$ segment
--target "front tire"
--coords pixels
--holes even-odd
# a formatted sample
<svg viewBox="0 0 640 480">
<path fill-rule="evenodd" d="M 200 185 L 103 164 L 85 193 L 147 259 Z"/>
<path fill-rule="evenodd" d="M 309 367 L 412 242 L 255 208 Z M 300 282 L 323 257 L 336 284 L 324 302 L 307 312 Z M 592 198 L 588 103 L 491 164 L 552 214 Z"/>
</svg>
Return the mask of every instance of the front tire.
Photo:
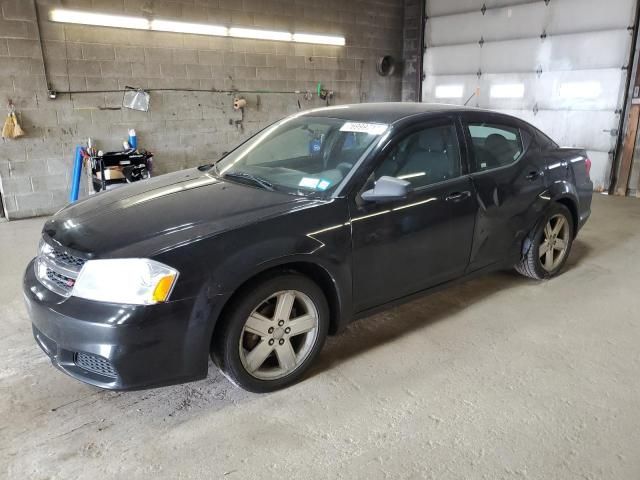
<svg viewBox="0 0 640 480">
<path fill-rule="evenodd" d="M 547 212 L 542 222 L 536 227 L 528 250 L 515 268 L 521 274 L 538 280 L 550 278 L 557 275 L 562 269 L 569 255 L 574 237 L 574 227 L 571 213 L 565 205 L 556 202 Z"/>
<path fill-rule="evenodd" d="M 221 329 L 216 331 L 212 351 L 212 358 L 222 371 L 235 383 L 246 390 L 258 393 L 271 392 L 288 386 L 299 380 L 311 365 L 323 346 L 329 327 L 329 311 L 326 299 L 321 289 L 307 277 L 294 273 L 284 273 L 251 284 L 242 290 L 232 303 L 222 319 Z"/>
</svg>

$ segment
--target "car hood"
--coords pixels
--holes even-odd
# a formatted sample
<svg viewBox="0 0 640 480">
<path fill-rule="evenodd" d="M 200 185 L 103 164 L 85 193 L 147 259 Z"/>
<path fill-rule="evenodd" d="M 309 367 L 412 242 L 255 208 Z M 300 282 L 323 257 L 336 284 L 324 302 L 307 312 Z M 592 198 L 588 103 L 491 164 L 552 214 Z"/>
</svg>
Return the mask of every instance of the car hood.
<svg viewBox="0 0 640 480">
<path fill-rule="evenodd" d="M 226 181 L 196 168 L 165 175 L 98 194 L 64 208 L 46 223 L 43 230 L 54 242 L 73 250 L 97 257 L 128 256 L 148 256 L 198 238 L 206 237 L 301 207 L 314 201 L 307 199 Z"/>
</svg>

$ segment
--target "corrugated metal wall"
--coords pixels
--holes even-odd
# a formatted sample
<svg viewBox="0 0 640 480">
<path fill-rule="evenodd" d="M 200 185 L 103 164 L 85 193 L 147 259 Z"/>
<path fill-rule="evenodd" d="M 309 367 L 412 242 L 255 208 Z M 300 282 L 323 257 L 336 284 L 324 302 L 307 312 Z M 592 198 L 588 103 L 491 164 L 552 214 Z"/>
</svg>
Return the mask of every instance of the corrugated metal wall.
<svg viewBox="0 0 640 480">
<path fill-rule="evenodd" d="M 523 118 L 540 128 L 562 145 L 586 147 L 593 162 L 592 177 L 597 189 L 607 189 L 611 165 L 611 152 L 615 145 L 623 99 L 629 56 L 632 40 L 631 26 L 634 20 L 635 0 L 552 0 L 548 1 L 500 0 L 427 0 L 425 42 L 423 101 L 462 104 L 475 92 L 480 92 L 469 101 L 469 105 L 501 111 Z"/>
</svg>

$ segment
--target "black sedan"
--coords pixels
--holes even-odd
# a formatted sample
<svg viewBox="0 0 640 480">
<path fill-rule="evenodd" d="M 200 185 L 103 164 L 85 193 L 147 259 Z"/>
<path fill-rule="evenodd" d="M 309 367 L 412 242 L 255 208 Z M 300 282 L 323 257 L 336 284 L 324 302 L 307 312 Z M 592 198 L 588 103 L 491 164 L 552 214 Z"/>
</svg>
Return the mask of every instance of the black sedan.
<svg viewBox="0 0 640 480">
<path fill-rule="evenodd" d="M 230 379 L 247 390 L 265 392 L 284 387 L 300 379 L 319 353 L 327 335 L 339 332 L 353 319 L 473 275 L 513 266 L 524 275 L 543 280 L 561 271 L 577 233 L 590 215 L 592 184 L 589 178 L 590 162 L 583 149 L 561 148 L 538 129 L 516 118 L 487 111 L 439 105 L 390 103 L 337 106 L 308 111 L 285 118 L 251 138 L 214 164 L 170 174 L 95 196 L 65 208 L 46 222 L 38 255 L 26 268 L 24 290 L 36 340 L 57 368 L 80 380 L 107 389 L 137 389 L 201 379 L 207 375 L 209 355 Z"/>
</svg>

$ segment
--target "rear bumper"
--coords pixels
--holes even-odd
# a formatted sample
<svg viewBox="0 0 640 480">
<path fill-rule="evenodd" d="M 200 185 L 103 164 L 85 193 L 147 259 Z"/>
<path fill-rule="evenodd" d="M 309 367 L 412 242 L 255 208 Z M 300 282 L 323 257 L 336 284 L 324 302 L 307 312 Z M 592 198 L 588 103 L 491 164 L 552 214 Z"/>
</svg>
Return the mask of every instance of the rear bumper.
<svg viewBox="0 0 640 480">
<path fill-rule="evenodd" d="M 105 389 L 124 390 L 145 388 L 178 383 L 204 378 L 207 372 L 210 333 L 209 316 L 198 314 L 196 298 L 149 306 L 124 305 L 90 301 L 73 297 L 67 298 L 61 297 L 48 290 L 36 279 L 32 261 L 25 272 L 23 290 L 36 341 L 58 369 L 79 380 Z"/>
</svg>

